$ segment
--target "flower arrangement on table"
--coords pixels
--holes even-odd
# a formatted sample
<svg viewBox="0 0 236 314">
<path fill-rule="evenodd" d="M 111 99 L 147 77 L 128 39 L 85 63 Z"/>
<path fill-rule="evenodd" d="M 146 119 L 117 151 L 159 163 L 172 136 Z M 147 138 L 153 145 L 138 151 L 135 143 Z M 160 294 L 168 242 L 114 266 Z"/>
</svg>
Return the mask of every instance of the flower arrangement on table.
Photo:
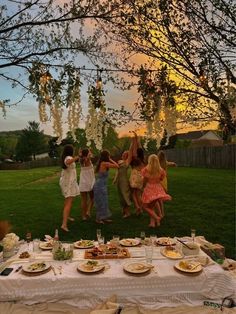
<svg viewBox="0 0 236 314">
<path fill-rule="evenodd" d="M 1 242 L 1 246 L 3 247 L 3 254 L 5 257 L 9 257 L 15 254 L 14 250 L 17 245 L 18 245 L 19 241 L 19 237 L 14 233 L 9 233 L 7 234 L 6 234 L 4 238 L 3 238 Z"/>
</svg>

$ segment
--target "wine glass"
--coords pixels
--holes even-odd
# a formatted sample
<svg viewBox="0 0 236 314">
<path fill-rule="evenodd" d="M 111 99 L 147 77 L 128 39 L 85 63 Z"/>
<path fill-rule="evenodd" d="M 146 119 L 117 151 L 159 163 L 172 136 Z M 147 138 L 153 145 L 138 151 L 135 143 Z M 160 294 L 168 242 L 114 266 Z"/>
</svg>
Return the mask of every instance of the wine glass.
<svg viewBox="0 0 236 314">
<path fill-rule="evenodd" d="M 28 251 L 30 248 L 30 243 L 32 239 L 32 237 L 31 232 L 27 232 L 26 235 L 26 241 L 28 245 Z"/>
<path fill-rule="evenodd" d="M 191 229 L 191 234 L 192 242 L 194 242 L 196 234 L 196 230 L 195 229 Z"/>
<path fill-rule="evenodd" d="M 101 229 L 97 229 L 96 232 L 98 242 L 101 237 Z"/>
<path fill-rule="evenodd" d="M 145 243 L 145 238 L 146 236 L 144 231 L 141 231 L 140 236 L 142 245 L 143 244 Z"/>
</svg>

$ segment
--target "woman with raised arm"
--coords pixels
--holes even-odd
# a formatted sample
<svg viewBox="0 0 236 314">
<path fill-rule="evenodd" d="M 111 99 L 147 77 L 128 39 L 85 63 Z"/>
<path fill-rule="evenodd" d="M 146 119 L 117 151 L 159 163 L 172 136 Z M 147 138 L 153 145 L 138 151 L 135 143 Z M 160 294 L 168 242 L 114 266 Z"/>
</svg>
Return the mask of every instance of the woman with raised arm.
<svg viewBox="0 0 236 314">
<path fill-rule="evenodd" d="M 96 180 L 94 186 L 94 199 L 96 211 L 96 222 L 100 224 L 108 223 L 113 221 L 109 218 L 111 217 L 111 213 L 109 209 L 108 198 L 107 182 L 108 178 L 108 172 L 110 168 L 119 168 L 119 166 L 115 161 L 110 158 L 110 153 L 106 150 L 105 150 L 101 152 L 99 160 L 96 169 Z"/>
<path fill-rule="evenodd" d="M 81 166 L 79 182 L 79 188 L 81 196 L 82 218 L 83 222 L 90 218 L 91 214 L 91 210 L 93 206 L 94 202 L 93 186 L 94 186 L 95 181 L 95 177 L 93 165 L 91 161 L 92 154 L 90 150 L 86 148 L 86 149 L 81 150 L 79 155 L 80 157 L 79 161 Z"/>
<path fill-rule="evenodd" d="M 122 207 L 122 214 L 123 218 L 127 218 L 130 216 L 131 196 L 131 191 L 129 182 L 128 171 L 132 158 L 133 148 L 133 142 L 132 140 L 129 150 L 123 152 L 122 157 L 122 159 L 118 161 L 119 169 L 118 167 L 114 180 L 113 178 L 113 183 L 117 183 L 117 187 L 119 196 L 120 203 Z"/>
<path fill-rule="evenodd" d="M 74 148 L 73 146 L 68 144 L 69 145 L 65 145 L 63 151 L 61 159 L 62 167 L 61 175 L 60 180 L 60 185 L 62 193 L 65 199 L 64 203 L 63 214 L 63 219 L 61 227 L 61 229 L 67 232 L 69 231 L 67 224 L 68 220 L 74 221 L 72 220 L 74 220 L 70 215 L 72 204 L 74 197 L 80 194 L 78 185 L 77 180 L 76 166 L 75 163 L 79 158 L 79 156 L 73 156 L 74 154 Z"/>
</svg>

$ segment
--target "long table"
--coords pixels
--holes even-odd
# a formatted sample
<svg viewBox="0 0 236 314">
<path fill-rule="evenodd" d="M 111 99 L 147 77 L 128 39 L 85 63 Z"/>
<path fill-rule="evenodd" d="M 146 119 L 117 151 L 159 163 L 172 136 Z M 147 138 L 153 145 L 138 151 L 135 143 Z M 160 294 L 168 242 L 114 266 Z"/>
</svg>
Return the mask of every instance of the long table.
<svg viewBox="0 0 236 314">
<path fill-rule="evenodd" d="M 35 254 L 34 261 L 44 261 L 50 263 L 54 268 L 55 273 L 51 270 L 43 275 L 31 277 L 25 275 L 21 272 L 12 272 L 8 277 L 0 276 L 0 302 L 11 301 L 27 304 L 32 304 L 42 302 L 61 302 L 76 306 L 80 308 L 92 308 L 114 294 L 117 296 L 118 302 L 123 306 L 132 306 L 137 304 L 150 309 L 156 309 L 165 306 L 174 306 L 183 304 L 190 305 L 200 305 L 206 300 L 221 302 L 224 297 L 231 297 L 235 298 L 236 284 L 236 280 L 220 267 L 218 264 L 214 263 L 204 268 L 202 272 L 195 276 L 178 272 L 175 270 L 174 266 L 177 261 L 165 258 L 160 251 L 161 247 L 154 247 L 152 263 L 154 267 L 148 275 L 140 277 L 127 274 L 123 269 L 124 263 L 137 260 L 140 261 L 144 259 L 145 252 L 143 247 L 129 248 L 131 258 L 125 259 L 111 259 L 106 260 L 107 267 L 104 272 L 91 275 L 81 273 L 77 271 L 77 266 L 84 258 L 84 250 L 74 250 L 74 256 L 71 262 L 65 261 L 54 261 L 50 252 L 44 251 L 39 254 Z M 9 260 L 10 266 L 16 270 L 19 266 L 33 261 L 19 260 L 18 255 Z M 25 246 L 21 246 L 20 252 L 25 250 Z M 204 252 L 200 251 L 200 256 L 205 256 Z"/>
</svg>

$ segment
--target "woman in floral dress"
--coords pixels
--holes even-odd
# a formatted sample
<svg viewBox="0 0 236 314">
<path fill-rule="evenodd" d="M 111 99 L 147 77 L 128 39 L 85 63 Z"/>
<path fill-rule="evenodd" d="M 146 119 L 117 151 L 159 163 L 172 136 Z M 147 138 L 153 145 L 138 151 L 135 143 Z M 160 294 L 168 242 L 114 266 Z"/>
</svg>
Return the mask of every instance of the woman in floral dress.
<svg viewBox="0 0 236 314">
<path fill-rule="evenodd" d="M 74 221 L 72 220 L 74 220 L 70 215 L 72 204 L 74 197 L 80 194 L 78 185 L 77 180 L 76 166 L 75 163 L 79 158 L 79 156 L 77 156 L 73 157 L 74 153 L 74 149 L 72 145 L 65 145 L 62 155 L 61 161 L 62 165 L 62 168 L 60 180 L 60 185 L 62 193 L 65 199 L 64 203 L 63 214 L 63 219 L 61 227 L 61 229 L 67 232 L 69 231 L 67 224 L 68 220 Z"/>
<path fill-rule="evenodd" d="M 107 182 L 108 178 L 108 174 L 109 168 L 119 168 L 118 164 L 110 158 L 110 153 L 106 150 L 105 150 L 101 152 L 99 161 L 96 168 L 96 180 L 94 186 L 94 199 L 96 211 L 96 222 L 100 224 L 103 224 L 107 222 L 111 222 L 113 221 L 109 218 L 111 217 L 111 213 L 109 209 L 108 198 Z"/>
<path fill-rule="evenodd" d="M 161 215 L 162 215 L 161 209 L 161 205 L 163 201 L 171 200 L 171 196 L 167 194 L 161 184 L 161 182 L 165 176 L 165 171 L 161 168 L 158 156 L 154 154 L 149 156 L 147 166 L 142 170 L 142 174 L 144 179 L 144 190 L 142 196 L 143 207 L 147 211 L 151 218 L 149 226 L 150 227 L 160 226 Z M 158 216 L 155 210 L 156 208 L 158 212 Z"/>
</svg>

